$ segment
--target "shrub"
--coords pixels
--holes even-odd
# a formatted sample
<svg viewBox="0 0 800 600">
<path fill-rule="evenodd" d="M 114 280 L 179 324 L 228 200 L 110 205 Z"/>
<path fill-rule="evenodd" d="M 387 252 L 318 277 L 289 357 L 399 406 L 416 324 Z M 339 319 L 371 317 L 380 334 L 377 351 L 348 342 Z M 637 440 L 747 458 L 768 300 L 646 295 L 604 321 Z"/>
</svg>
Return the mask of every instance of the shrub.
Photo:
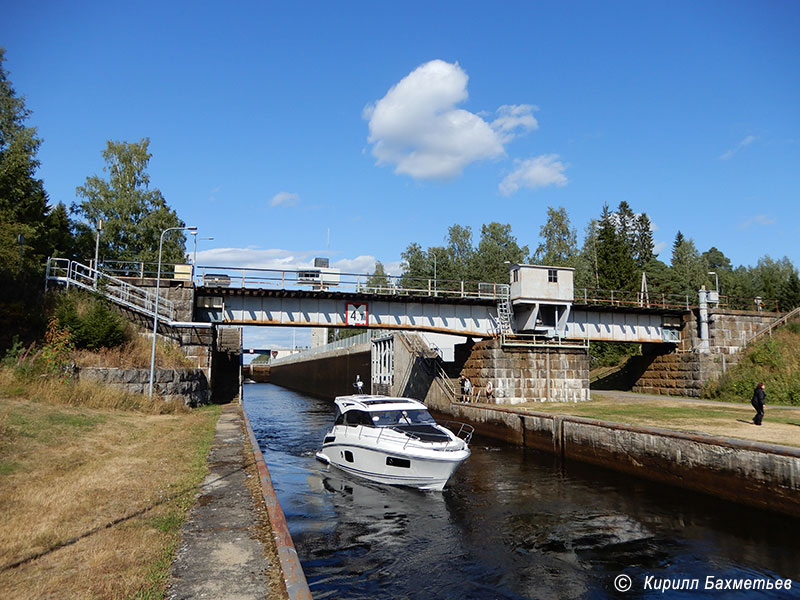
<svg viewBox="0 0 800 600">
<path fill-rule="evenodd" d="M 72 290 L 58 296 L 54 313 L 60 326 L 69 330 L 74 346 L 80 349 L 87 349 L 112 348 L 120 345 L 128 339 L 126 322 L 119 314 L 112 310 L 106 301 L 101 297 Z"/>
</svg>

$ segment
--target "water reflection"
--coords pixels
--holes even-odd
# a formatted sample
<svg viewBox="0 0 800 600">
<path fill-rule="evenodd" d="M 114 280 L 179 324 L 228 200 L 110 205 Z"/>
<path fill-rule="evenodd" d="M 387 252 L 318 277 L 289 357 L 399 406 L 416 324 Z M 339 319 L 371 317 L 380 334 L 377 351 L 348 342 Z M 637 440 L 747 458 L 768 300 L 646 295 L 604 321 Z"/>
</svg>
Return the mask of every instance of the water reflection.
<svg viewBox="0 0 800 600">
<path fill-rule="evenodd" d="M 627 597 L 661 596 L 660 591 L 641 592 L 645 574 L 660 577 L 780 577 L 800 580 L 797 521 L 716 501 L 706 497 L 577 464 L 558 466 L 550 456 L 481 440 L 472 444 L 473 453 L 441 493 L 383 486 L 351 477 L 316 461 L 313 457 L 333 417 L 333 404 L 266 384 L 245 386 L 245 406 L 270 469 L 277 492 L 315 598 L 414 598 L 437 599 L 602 598 L 613 596 L 612 580 L 623 571 L 639 583 Z M 787 597 L 797 597 L 797 585 Z"/>
</svg>

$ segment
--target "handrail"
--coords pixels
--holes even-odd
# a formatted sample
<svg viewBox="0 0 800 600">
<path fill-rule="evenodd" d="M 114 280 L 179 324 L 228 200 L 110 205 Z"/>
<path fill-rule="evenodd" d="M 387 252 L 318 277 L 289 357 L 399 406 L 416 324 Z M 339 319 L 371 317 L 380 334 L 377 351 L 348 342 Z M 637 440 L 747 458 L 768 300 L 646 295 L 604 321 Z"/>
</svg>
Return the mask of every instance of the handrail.
<svg viewBox="0 0 800 600">
<path fill-rule="evenodd" d="M 381 282 L 369 283 L 374 276 L 367 274 L 319 270 L 314 268 L 293 270 L 200 266 L 195 268 L 195 277 L 199 285 L 206 287 L 222 287 L 251 288 L 285 290 L 310 288 L 316 291 L 342 291 L 368 294 L 394 296 L 401 295 L 452 298 L 468 298 L 490 300 L 509 297 L 510 284 L 499 283 L 411 277 L 405 275 L 397 276 L 386 275 Z"/>
<path fill-rule="evenodd" d="M 155 293 L 132 285 L 127 282 L 97 270 L 81 263 L 62 258 L 49 258 L 46 269 L 46 281 L 53 281 L 65 284 L 68 289 L 72 285 L 88 290 L 100 293 L 110 300 L 116 303 L 153 317 L 155 316 L 156 302 L 156 297 Z M 167 321 L 174 321 L 175 311 L 175 304 L 168 299 L 159 297 L 158 302 L 158 318 Z"/>
<path fill-rule="evenodd" d="M 746 345 L 749 345 L 764 335 L 769 334 L 771 335 L 773 329 L 786 323 L 790 320 L 799 315 L 800 315 L 800 307 L 797 307 L 781 317 L 746 340 Z"/>
</svg>

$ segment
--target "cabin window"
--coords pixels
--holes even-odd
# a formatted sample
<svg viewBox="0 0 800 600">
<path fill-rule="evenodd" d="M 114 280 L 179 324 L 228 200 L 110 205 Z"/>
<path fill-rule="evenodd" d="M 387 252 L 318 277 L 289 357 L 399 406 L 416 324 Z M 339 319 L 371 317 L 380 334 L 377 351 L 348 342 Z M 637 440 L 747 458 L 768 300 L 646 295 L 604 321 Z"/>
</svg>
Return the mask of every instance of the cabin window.
<svg viewBox="0 0 800 600">
<path fill-rule="evenodd" d="M 386 457 L 386 463 L 388 466 L 392 466 L 406 468 L 410 468 L 410 460 L 406 459 L 399 458 L 393 457 Z"/>
<path fill-rule="evenodd" d="M 519 282 L 519 269 L 514 269 L 512 272 L 512 282 L 515 283 Z"/>
<path fill-rule="evenodd" d="M 558 271 L 555 269 L 548 269 L 548 282 L 551 283 L 557 283 L 558 281 Z"/>
<path fill-rule="evenodd" d="M 347 450 L 345 451 L 344 452 L 344 459 L 348 462 L 352 463 L 354 462 L 354 458 L 352 452 L 348 450 Z"/>
<path fill-rule="evenodd" d="M 356 425 L 373 426 L 372 420 L 366 412 L 358 410 L 352 410 L 345 413 L 345 420 L 348 425 Z"/>
<path fill-rule="evenodd" d="M 342 425 L 344 422 L 344 414 L 340 414 L 336 419 L 334 425 Z"/>
</svg>

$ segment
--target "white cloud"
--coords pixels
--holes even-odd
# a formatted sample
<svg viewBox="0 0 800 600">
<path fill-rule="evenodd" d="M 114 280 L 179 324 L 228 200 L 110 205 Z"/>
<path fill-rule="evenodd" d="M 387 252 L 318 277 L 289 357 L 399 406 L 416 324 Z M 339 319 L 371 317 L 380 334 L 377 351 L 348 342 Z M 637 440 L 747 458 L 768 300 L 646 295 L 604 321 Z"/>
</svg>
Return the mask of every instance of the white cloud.
<svg viewBox="0 0 800 600">
<path fill-rule="evenodd" d="M 319 251 L 308 251 L 296 252 L 280 249 L 262 249 L 254 247 L 246 248 L 217 248 L 198 251 L 197 262 L 199 266 L 210 266 L 244 268 L 290 270 L 308 267 L 313 264 L 313 258 L 319 255 Z"/>
<path fill-rule="evenodd" d="M 500 191 L 507 196 L 518 191 L 521 187 L 533 189 L 552 185 L 561 186 L 566 185 L 568 181 L 564 173 L 566 165 L 558 160 L 559 156 L 555 154 L 550 154 L 524 160 L 514 160 L 515 170 L 504 178 L 499 185 Z"/>
<path fill-rule="evenodd" d="M 528 105 L 504 105 L 498 109 L 498 117 L 490 124 L 478 115 L 456 107 L 468 98 L 467 86 L 468 76 L 457 63 L 433 60 L 418 67 L 389 90 L 385 96 L 364 108 L 363 117 L 368 120 L 369 132 L 368 140 L 379 165 L 394 165 L 396 174 L 405 174 L 417 179 L 444 179 L 459 176 L 465 167 L 476 161 L 505 156 L 504 145 L 516 136 L 538 126 L 532 114 L 536 107 Z"/>
<path fill-rule="evenodd" d="M 776 221 L 776 219 L 766 214 L 760 214 L 762 215 L 757 215 L 749 219 L 740 225 L 740 229 L 746 229 L 754 225 L 763 226 L 773 225 Z"/>
<path fill-rule="evenodd" d="M 270 201 L 270 207 L 283 206 L 293 206 L 297 204 L 300 199 L 299 195 L 295 193 L 285 192 L 278 192 Z"/>
<path fill-rule="evenodd" d="M 201 266 L 258 269 L 293 270 L 308 268 L 313 266 L 314 258 L 326 254 L 322 250 L 293 251 L 282 249 L 263 249 L 255 247 L 246 248 L 217 248 L 198 251 L 197 256 L 197 264 Z M 375 271 L 376 257 L 369 255 L 362 255 L 354 258 L 343 258 L 331 261 L 331 267 L 339 269 L 342 273 L 363 274 L 370 274 Z M 384 268 L 388 275 L 401 275 L 401 261 L 390 261 L 384 263 Z"/>
<path fill-rule="evenodd" d="M 514 138 L 517 130 L 527 131 L 537 129 L 539 124 L 532 113 L 539 108 L 531 105 L 504 105 L 497 109 L 498 116 L 492 123 L 492 127 L 502 135 L 505 142 L 510 141 Z"/>
<path fill-rule="evenodd" d="M 738 152 L 753 143 L 757 138 L 752 135 L 748 135 L 735 146 L 724 153 L 720 156 L 720 160 L 728 160 Z"/>
</svg>

